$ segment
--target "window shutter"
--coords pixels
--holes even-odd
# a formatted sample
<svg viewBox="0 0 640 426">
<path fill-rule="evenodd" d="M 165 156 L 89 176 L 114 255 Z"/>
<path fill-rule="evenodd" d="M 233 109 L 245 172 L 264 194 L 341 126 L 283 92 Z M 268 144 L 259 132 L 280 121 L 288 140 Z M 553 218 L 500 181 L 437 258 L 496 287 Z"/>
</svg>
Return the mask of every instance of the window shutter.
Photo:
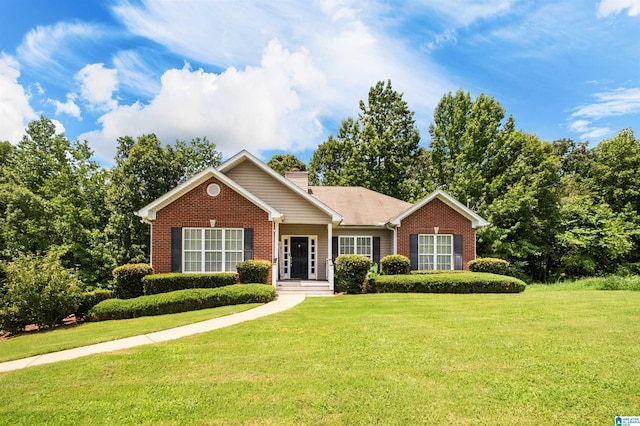
<svg viewBox="0 0 640 426">
<path fill-rule="evenodd" d="M 373 262 L 374 262 L 378 265 L 378 269 L 380 269 L 380 237 L 373 237 Z"/>
<path fill-rule="evenodd" d="M 244 256 L 243 260 L 253 260 L 254 256 L 254 237 L 253 228 L 244 228 Z"/>
<path fill-rule="evenodd" d="M 171 227 L 171 272 L 181 272 L 182 260 L 182 227 Z"/>
<path fill-rule="evenodd" d="M 410 270 L 418 270 L 418 234 L 410 234 L 409 239 L 410 237 Z"/>
<path fill-rule="evenodd" d="M 453 235 L 454 262 L 454 270 L 463 270 L 463 240 L 462 235 Z"/>
<path fill-rule="evenodd" d="M 335 260 L 337 256 L 338 257 L 339 250 L 338 243 L 338 238 L 339 237 L 335 236 L 333 237 L 332 238 L 332 260 L 335 264 Z"/>
</svg>

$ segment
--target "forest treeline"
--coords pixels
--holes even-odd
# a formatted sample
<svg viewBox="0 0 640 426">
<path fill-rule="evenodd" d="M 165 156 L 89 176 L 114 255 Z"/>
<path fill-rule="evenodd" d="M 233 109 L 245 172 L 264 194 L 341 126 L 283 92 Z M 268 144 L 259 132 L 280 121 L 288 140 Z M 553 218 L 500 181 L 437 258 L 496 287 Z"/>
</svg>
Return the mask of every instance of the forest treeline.
<svg viewBox="0 0 640 426">
<path fill-rule="evenodd" d="M 462 90 L 444 95 L 437 106 L 429 130 L 431 141 L 428 148 L 420 145 L 421 137 L 409 106 L 387 80 L 371 87 L 367 101 L 361 101 L 358 117 L 343 119 L 338 131 L 317 147 L 308 165 L 290 154 L 276 155 L 267 163 L 281 174 L 295 163 L 308 170 L 313 185 L 361 186 L 408 201 L 415 201 L 437 188 L 443 189 L 487 219 L 490 225 L 478 231 L 478 256 L 502 257 L 516 266 L 523 276 L 538 281 L 608 273 L 635 274 L 640 273 L 640 142 L 629 128 L 621 130 L 618 135 L 593 145 L 566 139 L 549 142 L 517 129 L 515 121 L 494 98 L 481 93 L 474 99 Z M 133 213 L 205 167 L 220 165 L 221 156 L 215 144 L 205 138 L 164 144 L 153 134 L 119 137 L 114 165 L 108 169 L 95 162 L 87 142 L 72 142 L 56 132 L 52 121 L 44 117 L 28 124 L 24 138 L 16 145 L 0 141 L 0 266 L 25 253 L 43 254 L 54 248 L 65 266 L 76 270 L 86 290 L 109 284 L 113 267 L 126 263 L 149 261 L 149 228 Z"/>
</svg>

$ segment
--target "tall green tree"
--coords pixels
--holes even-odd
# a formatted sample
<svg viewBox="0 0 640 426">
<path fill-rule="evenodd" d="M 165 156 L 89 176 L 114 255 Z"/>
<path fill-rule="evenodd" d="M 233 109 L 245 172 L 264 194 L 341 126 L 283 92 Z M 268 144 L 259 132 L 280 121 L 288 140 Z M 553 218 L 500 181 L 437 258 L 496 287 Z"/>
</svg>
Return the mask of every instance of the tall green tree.
<svg viewBox="0 0 640 426">
<path fill-rule="evenodd" d="M 177 142 L 175 146 L 162 144 L 153 133 L 135 138 L 127 136 L 119 138 L 115 164 L 111 171 L 111 183 L 106 198 L 106 206 L 110 214 L 106 231 L 110 253 L 117 264 L 144 262 L 148 261 L 149 252 L 150 228 L 147 224 L 141 223 L 135 212 L 173 188 L 194 174 L 210 166 L 215 167 L 220 164 L 221 156 L 213 144 L 205 139 L 195 139 L 190 142 Z"/>
<path fill-rule="evenodd" d="M 450 93 L 444 96 L 436 108 L 434 115 L 434 122 L 430 127 L 434 179 L 437 185 L 488 219 L 491 224 L 478 233 L 478 250 L 480 255 L 494 255 L 505 258 L 523 267 L 526 273 L 538 279 L 544 279 L 549 272 L 555 231 L 559 220 L 559 158 L 550 144 L 540 141 L 536 136 L 517 131 L 512 117 L 505 118 L 504 108 L 494 98 L 481 94 L 474 101 L 469 94 L 460 90 L 454 95 Z"/>
<path fill-rule="evenodd" d="M 604 140 L 592 149 L 593 153 L 593 159 L 590 165 L 588 181 L 590 190 L 595 200 L 599 202 L 608 204 L 614 212 L 623 217 L 625 221 L 634 224 L 633 241 L 633 248 L 626 257 L 627 262 L 636 263 L 640 262 L 640 139 L 636 138 L 631 128 L 621 130 L 615 137 Z"/>
<path fill-rule="evenodd" d="M 13 257 L 19 253 L 38 252 L 51 246 L 59 246 L 65 267 L 77 268 L 83 281 L 92 285 L 108 279 L 108 267 L 100 249 L 103 239 L 102 231 L 106 223 L 107 214 L 104 209 L 104 197 L 108 174 L 91 158 L 93 154 L 86 141 L 71 143 L 63 134 L 56 134 L 54 124 L 45 117 L 28 124 L 25 135 L 11 155 L 11 161 L 3 167 L 7 185 L 13 185 L 14 195 L 9 195 L 5 190 L 4 199 L 5 217 L 3 223 L 4 254 L 8 257 Z M 30 243 L 25 245 L 23 236 L 12 232 L 21 222 L 31 237 Z"/>
<path fill-rule="evenodd" d="M 306 170 L 306 164 L 300 160 L 292 154 L 276 154 L 266 163 L 269 167 L 281 175 L 284 176 L 286 172 L 291 171 L 293 166 L 297 166 L 302 171 Z"/>
<path fill-rule="evenodd" d="M 631 222 L 625 220 L 623 216 L 612 211 L 608 204 L 601 202 L 596 202 L 589 196 L 569 196 L 562 199 L 560 232 L 557 236 L 556 255 L 560 272 L 569 276 L 581 276 L 616 272 L 616 265 L 629 254 L 633 246 L 632 238 L 635 232 L 635 225 Z"/>
<path fill-rule="evenodd" d="M 343 121 L 336 137 L 332 136 L 315 151 L 310 163 L 310 171 L 314 182 L 325 185 L 362 186 L 404 200 L 413 200 L 422 195 L 424 178 L 413 173 L 424 169 L 418 163 L 424 156 L 424 149 L 419 146 L 420 136 L 413 115 L 401 94 L 393 89 L 390 81 L 380 82 L 370 89 L 367 101 L 360 101 L 360 112 L 357 119 L 348 118 Z"/>
</svg>

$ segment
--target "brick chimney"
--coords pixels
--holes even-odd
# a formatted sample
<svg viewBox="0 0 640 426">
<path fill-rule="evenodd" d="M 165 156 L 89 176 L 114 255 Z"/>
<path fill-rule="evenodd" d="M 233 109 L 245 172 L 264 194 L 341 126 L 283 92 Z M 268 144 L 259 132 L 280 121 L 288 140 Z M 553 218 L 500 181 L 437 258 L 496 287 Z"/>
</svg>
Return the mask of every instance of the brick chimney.
<svg viewBox="0 0 640 426">
<path fill-rule="evenodd" d="M 308 192 L 308 172 L 300 170 L 300 168 L 296 165 L 294 165 L 291 171 L 285 172 L 285 177 L 296 185 L 301 188 L 306 192 Z"/>
</svg>

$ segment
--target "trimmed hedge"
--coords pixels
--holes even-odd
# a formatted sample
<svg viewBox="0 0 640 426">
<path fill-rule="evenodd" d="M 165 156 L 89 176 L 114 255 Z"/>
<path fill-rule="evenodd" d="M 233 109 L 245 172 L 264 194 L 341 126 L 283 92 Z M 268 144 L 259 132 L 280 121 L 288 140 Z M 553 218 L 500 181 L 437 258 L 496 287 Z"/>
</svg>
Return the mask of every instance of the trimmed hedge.
<svg viewBox="0 0 640 426">
<path fill-rule="evenodd" d="M 104 300 L 114 298 L 114 292 L 110 290 L 102 289 L 97 289 L 90 292 L 84 292 L 80 295 L 78 308 L 76 310 L 75 315 L 77 319 L 85 318 L 90 310 L 92 308 L 96 305 Z"/>
<path fill-rule="evenodd" d="M 238 277 L 241 284 L 252 283 L 258 283 L 267 284 L 268 277 L 271 267 L 271 262 L 266 260 L 247 260 L 237 264 Z"/>
<path fill-rule="evenodd" d="M 408 273 L 410 266 L 410 259 L 405 256 L 401 255 L 389 255 L 384 257 L 380 261 L 382 274 L 387 275 L 395 275 L 404 274 Z"/>
<path fill-rule="evenodd" d="M 142 280 L 143 277 L 153 273 L 153 268 L 147 264 L 126 264 L 113 269 L 112 274 L 115 280 L 115 296 L 121 299 L 127 299 L 144 295 Z"/>
<path fill-rule="evenodd" d="M 473 272 L 483 272 L 496 274 L 503 275 L 511 275 L 510 270 L 510 263 L 505 260 L 497 258 L 478 258 L 468 262 L 469 270 Z"/>
<path fill-rule="evenodd" d="M 412 274 L 404 275 L 382 275 L 373 283 L 371 291 L 381 293 L 518 293 L 525 290 L 526 284 L 517 278 L 501 275 L 465 271 L 460 273 L 453 272 Z"/>
<path fill-rule="evenodd" d="M 371 266 L 371 260 L 365 256 L 353 254 L 342 255 L 337 257 L 335 262 L 336 280 L 336 287 L 339 292 L 345 292 L 351 294 L 360 294 L 366 292 L 367 284 L 365 280 Z"/>
<path fill-rule="evenodd" d="M 169 292 L 186 289 L 199 288 L 214 288 L 232 285 L 237 283 L 237 274 L 228 272 L 220 272 L 218 273 L 207 273 L 201 274 L 169 273 L 155 274 L 144 276 L 142 279 L 144 295 L 149 295 Z"/>
<path fill-rule="evenodd" d="M 120 299 L 111 299 L 101 302 L 92 308 L 88 315 L 88 320 L 95 321 L 122 319 L 169 314 L 230 305 L 254 303 L 266 303 L 275 299 L 276 294 L 274 286 L 259 284 L 238 284 L 219 288 L 207 289 L 188 289 L 124 300 Z"/>
</svg>

